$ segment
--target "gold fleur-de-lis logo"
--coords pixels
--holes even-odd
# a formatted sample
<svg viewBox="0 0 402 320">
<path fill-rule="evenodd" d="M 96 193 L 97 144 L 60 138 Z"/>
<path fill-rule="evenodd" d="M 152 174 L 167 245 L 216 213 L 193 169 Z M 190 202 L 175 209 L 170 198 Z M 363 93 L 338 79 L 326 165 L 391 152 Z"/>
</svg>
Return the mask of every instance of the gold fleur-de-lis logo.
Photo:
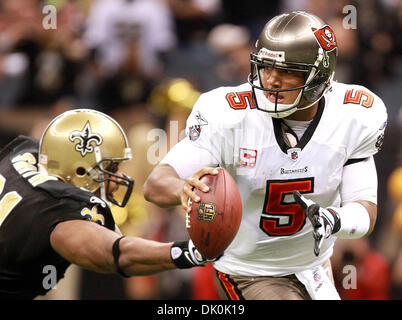
<svg viewBox="0 0 402 320">
<path fill-rule="evenodd" d="M 74 143 L 77 138 L 80 142 L 75 146 L 75 150 L 81 153 L 82 156 L 84 156 L 88 153 L 92 153 L 94 150 L 93 142 L 97 145 L 101 144 L 103 140 L 101 136 L 97 133 L 93 133 L 90 124 L 88 120 L 87 122 L 82 130 L 83 131 L 76 130 L 70 133 L 69 140 Z"/>
<path fill-rule="evenodd" d="M 92 221 L 100 224 L 103 225 L 105 224 L 105 219 L 103 215 L 102 214 L 98 214 L 97 210 L 97 206 L 95 206 L 90 209 L 86 207 L 81 210 L 81 215 L 85 217 L 86 216 L 88 216 L 91 220 Z"/>
</svg>

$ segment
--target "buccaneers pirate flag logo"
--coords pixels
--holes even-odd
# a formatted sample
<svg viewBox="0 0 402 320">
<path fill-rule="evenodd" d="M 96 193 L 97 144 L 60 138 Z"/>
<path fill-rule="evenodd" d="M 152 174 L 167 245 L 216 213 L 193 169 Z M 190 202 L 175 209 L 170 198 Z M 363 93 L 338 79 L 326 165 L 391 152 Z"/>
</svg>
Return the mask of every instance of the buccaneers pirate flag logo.
<svg viewBox="0 0 402 320">
<path fill-rule="evenodd" d="M 313 28 L 314 27 L 311 28 L 314 33 L 316 39 L 321 47 L 326 51 L 330 51 L 334 50 L 337 46 L 335 35 L 332 29 L 328 26 L 325 26 L 319 29 Z"/>
<path fill-rule="evenodd" d="M 330 26 L 327 25 L 319 29 L 312 27 L 311 28 L 317 41 L 320 46 L 324 51 L 324 67 L 328 67 L 329 63 L 328 62 L 328 57 L 327 52 L 333 51 L 333 50 L 337 49 L 337 44 L 334 32 Z"/>
</svg>

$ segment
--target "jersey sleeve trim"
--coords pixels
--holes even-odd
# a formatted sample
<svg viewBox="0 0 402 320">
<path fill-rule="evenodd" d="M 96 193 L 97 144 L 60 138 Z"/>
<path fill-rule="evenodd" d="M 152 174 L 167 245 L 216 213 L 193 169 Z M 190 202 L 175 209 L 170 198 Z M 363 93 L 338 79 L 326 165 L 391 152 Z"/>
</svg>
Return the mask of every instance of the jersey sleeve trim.
<svg viewBox="0 0 402 320">
<path fill-rule="evenodd" d="M 344 167 L 352 164 L 367 160 L 369 158 L 357 158 L 355 159 L 351 159 L 347 160 L 345 164 L 344 163 Z"/>
</svg>

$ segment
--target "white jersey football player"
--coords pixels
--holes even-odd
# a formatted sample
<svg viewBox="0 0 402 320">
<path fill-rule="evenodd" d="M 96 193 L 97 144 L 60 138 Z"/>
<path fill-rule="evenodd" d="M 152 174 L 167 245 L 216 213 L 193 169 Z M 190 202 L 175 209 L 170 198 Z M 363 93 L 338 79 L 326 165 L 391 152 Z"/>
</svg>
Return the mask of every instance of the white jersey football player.
<svg viewBox="0 0 402 320">
<path fill-rule="evenodd" d="M 256 50 L 251 55 L 251 72 L 247 83 L 234 87 L 221 87 L 201 95 L 187 121 L 187 137 L 175 145 L 151 174 L 143 187 L 147 199 L 163 207 L 181 204 L 185 210 L 189 210 L 188 201 L 200 201 L 193 188 L 208 192 L 200 177 L 206 173 L 214 174 L 216 165 L 226 168 L 237 182 L 243 202 L 243 218 L 237 235 L 231 244 L 214 264 L 222 298 L 233 299 L 339 299 L 332 277 L 330 261 L 335 240 L 339 238 L 351 239 L 366 236 L 373 230 L 377 214 L 377 175 L 373 155 L 377 153 L 382 143 L 387 119 L 386 109 L 381 99 L 365 87 L 333 82 L 337 52 L 337 43 L 333 30 L 318 17 L 304 12 L 293 12 L 275 17 L 266 24 L 256 44 Z"/>
</svg>

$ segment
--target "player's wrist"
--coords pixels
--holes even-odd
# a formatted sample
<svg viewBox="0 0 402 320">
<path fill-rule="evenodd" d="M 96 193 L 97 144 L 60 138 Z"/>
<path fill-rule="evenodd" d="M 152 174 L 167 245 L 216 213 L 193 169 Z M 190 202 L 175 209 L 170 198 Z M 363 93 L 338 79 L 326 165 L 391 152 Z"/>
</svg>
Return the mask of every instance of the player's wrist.
<svg viewBox="0 0 402 320">
<path fill-rule="evenodd" d="M 174 242 L 170 250 L 171 258 L 176 267 L 180 269 L 185 269 L 194 267 L 199 266 L 204 266 L 207 262 L 201 255 L 195 247 L 191 240 L 187 241 L 178 241 Z"/>
<path fill-rule="evenodd" d="M 321 213 L 325 218 L 326 219 L 329 226 L 330 226 L 330 230 L 329 234 L 334 234 L 340 230 L 340 217 L 337 211 L 338 208 L 329 207 L 327 208 L 321 208 Z"/>
<path fill-rule="evenodd" d="M 370 218 L 368 212 L 364 206 L 356 202 L 353 202 L 339 208 L 330 207 L 326 210 L 334 212 L 339 216 L 339 227 L 337 231 L 334 230 L 333 235 L 338 238 L 347 239 L 353 239 L 360 238 L 364 236 L 368 233 L 370 225 Z"/>
</svg>

